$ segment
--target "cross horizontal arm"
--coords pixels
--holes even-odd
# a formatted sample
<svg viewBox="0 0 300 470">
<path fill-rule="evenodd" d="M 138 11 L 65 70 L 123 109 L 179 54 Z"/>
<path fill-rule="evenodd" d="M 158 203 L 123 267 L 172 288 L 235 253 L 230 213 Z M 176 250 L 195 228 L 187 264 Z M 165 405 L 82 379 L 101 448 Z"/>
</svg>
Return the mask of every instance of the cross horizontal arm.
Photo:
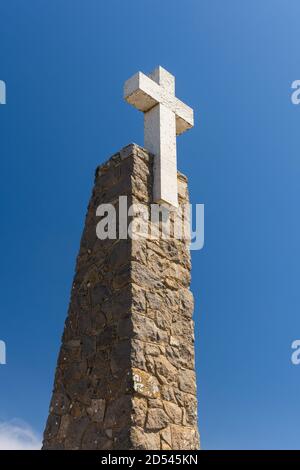
<svg viewBox="0 0 300 470">
<path fill-rule="evenodd" d="M 173 95 L 169 93 L 162 87 L 153 80 L 141 72 L 139 72 L 125 82 L 124 91 L 124 97 L 127 102 L 143 112 L 147 112 L 152 108 L 159 103 L 163 104 L 171 110 L 176 116 L 176 134 L 178 135 L 191 128 L 194 124 L 193 110 L 188 106 Z"/>
</svg>

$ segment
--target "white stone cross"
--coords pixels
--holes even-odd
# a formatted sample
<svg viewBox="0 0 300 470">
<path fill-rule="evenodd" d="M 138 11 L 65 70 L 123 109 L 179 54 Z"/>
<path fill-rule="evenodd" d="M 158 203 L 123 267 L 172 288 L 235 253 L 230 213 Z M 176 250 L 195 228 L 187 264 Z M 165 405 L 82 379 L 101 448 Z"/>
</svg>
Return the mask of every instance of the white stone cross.
<svg viewBox="0 0 300 470">
<path fill-rule="evenodd" d="M 155 156 L 154 161 L 154 177 L 153 198 L 154 202 L 165 204 L 172 207 L 178 207 L 177 168 L 176 141 L 176 136 L 193 127 L 194 122 L 192 109 L 181 101 L 175 97 L 175 77 L 159 65 L 149 76 L 139 72 L 126 81 L 124 88 L 124 97 L 126 101 L 144 113 L 144 147 Z"/>
</svg>

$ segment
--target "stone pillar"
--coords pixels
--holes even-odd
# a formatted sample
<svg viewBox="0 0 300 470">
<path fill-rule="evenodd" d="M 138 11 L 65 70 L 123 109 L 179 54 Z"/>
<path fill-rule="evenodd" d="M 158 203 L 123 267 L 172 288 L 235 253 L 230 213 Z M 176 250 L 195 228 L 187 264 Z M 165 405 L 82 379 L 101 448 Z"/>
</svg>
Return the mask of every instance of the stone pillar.
<svg viewBox="0 0 300 470">
<path fill-rule="evenodd" d="M 149 208 L 152 200 L 153 165 L 152 157 L 146 150 L 133 144 L 126 147 L 97 169 L 94 188 L 88 209 L 72 288 L 71 299 L 59 354 L 49 415 L 44 435 L 43 449 L 96 449 L 100 450 L 151 449 L 199 449 L 197 425 L 197 407 L 194 363 L 193 310 L 193 298 L 190 288 L 190 257 L 187 240 L 169 239 L 152 239 L 148 236 L 123 239 L 121 233 L 114 239 L 99 240 L 96 234 L 96 226 L 100 219 L 96 215 L 96 209 L 102 203 L 112 203 L 118 209 L 120 195 L 128 196 L 128 205 L 139 203 Z M 188 202 L 187 180 L 183 175 L 178 174 L 179 204 Z"/>
</svg>

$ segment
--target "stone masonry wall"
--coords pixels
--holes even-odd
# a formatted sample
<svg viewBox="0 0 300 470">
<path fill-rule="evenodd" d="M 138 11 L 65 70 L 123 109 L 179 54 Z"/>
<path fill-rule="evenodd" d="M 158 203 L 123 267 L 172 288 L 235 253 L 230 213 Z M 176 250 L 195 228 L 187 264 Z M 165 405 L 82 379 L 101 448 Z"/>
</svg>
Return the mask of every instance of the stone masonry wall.
<svg viewBox="0 0 300 470">
<path fill-rule="evenodd" d="M 120 195 L 128 195 L 128 207 L 132 203 L 141 203 L 149 208 L 151 203 L 153 173 L 152 168 L 152 156 L 142 148 L 133 144 L 126 147 L 97 169 L 94 188 L 88 209 L 76 267 L 68 315 L 65 326 L 56 372 L 50 409 L 44 436 L 43 449 L 154 449 L 199 449 L 197 425 L 197 407 L 194 365 L 193 310 L 193 297 L 190 289 L 190 258 L 187 240 L 153 239 L 147 236 L 134 239 L 99 240 L 96 235 L 96 226 L 99 221 L 95 211 L 100 203 L 113 203 L 117 209 Z M 183 175 L 178 173 L 179 203 L 188 202 L 187 180 Z"/>
</svg>

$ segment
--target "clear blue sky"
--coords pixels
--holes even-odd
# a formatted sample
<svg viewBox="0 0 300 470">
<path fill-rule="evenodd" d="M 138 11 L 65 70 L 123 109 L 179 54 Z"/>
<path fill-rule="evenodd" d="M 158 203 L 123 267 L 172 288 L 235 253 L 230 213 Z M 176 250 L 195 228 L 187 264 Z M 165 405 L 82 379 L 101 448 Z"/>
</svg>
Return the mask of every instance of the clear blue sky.
<svg viewBox="0 0 300 470">
<path fill-rule="evenodd" d="M 186 0 L 181 2 L 173 0 L 87 0 L 2 0 L 0 6 L 0 78 L 7 83 L 7 106 L 0 106 L 1 244 L 1 311 L 0 338 L 7 342 L 8 364 L 0 367 L 0 421 L 22 418 L 41 434 L 47 415 L 56 361 L 69 299 L 69 294 L 86 208 L 91 192 L 95 166 L 130 142 L 144 143 L 142 115 L 122 101 L 123 82 L 138 70 L 150 72 L 158 63 L 176 75 L 177 95 L 195 109 L 195 128 L 178 139 L 179 169 L 189 176 L 192 203 L 205 203 L 205 249 L 193 253 L 193 290 L 196 301 L 195 310 L 199 411 L 199 421 L 203 447 L 207 449 L 270 448 L 299 448 L 299 403 L 300 369 L 290 363 L 291 341 L 300 338 L 300 223 L 299 219 L 300 167 L 299 141 L 300 129 L 300 107 L 290 104 L 290 82 L 300 78 L 299 41 L 300 3 L 296 0 Z"/>
</svg>

